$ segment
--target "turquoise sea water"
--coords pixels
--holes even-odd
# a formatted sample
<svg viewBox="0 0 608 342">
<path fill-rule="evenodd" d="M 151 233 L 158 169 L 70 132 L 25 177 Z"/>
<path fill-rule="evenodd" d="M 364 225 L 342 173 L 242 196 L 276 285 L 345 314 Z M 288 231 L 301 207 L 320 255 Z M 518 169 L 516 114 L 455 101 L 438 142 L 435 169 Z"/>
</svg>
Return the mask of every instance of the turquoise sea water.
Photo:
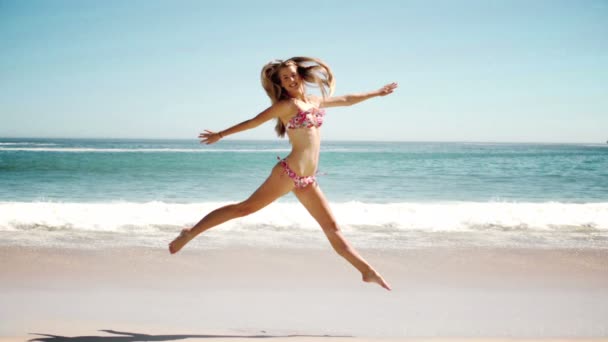
<svg viewBox="0 0 608 342">
<path fill-rule="evenodd" d="M 431 143 L 425 142 L 326 142 L 322 146 L 318 180 L 341 224 L 366 246 L 398 248 L 417 245 L 471 243 L 497 245 L 548 246 L 585 246 L 608 247 L 605 238 L 608 228 L 608 145 L 594 144 Z M 119 234 L 134 235 L 126 244 L 159 245 L 181 227 L 196 222 L 203 215 L 219 205 L 244 199 L 262 183 L 280 156 L 288 155 L 290 146 L 287 141 L 245 141 L 225 140 L 213 145 L 200 145 L 197 140 L 87 140 L 65 139 L 0 139 L 0 242 L 15 244 L 79 244 L 68 236 L 78 236 L 83 241 L 104 235 L 108 239 L 98 243 L 115 243 Z M 207 243 L 235 243 L 229 234 L 230 229 L 257 236 L 246 244 L 312 246 L 318 242 L 317 227 L 291 194 L 258 213 L 230 223 L 213 235 L 216 239 Z M 491 232 L 487 238 L 478 233 L 472 243 L 463 236 L 467 233 Z"/>
</svg>

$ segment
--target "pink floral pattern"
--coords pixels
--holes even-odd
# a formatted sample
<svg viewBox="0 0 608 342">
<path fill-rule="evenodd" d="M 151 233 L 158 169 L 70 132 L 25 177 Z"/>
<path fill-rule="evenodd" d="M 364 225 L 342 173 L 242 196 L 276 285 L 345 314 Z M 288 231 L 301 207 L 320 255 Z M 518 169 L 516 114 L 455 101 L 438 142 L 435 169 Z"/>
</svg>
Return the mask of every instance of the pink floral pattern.
<svg viewBox="0 0 608 342">
<path fill-rule="evenodd" d="M 286 129 L 310 128 L 315 127 L 320 127 L 323 122 L 323 118 L 325 114 L 325 110 L 313 107 L 310 109 L 305 111 L 299 110 L 297 114 L 292 117 L 286 125 Z"/>
<path fill-rule="evenodd" d="M 298 188 L 303 188 L 311 184 L 316 182 L 316 177 L 314 176 L 299 176 L 290 168 L 285 159 L 280 159 L 280 157 L 276 158 L 279 159 L 280 163 L 284 170 L 284 173 L 288 175 L 293 181 L 295 186 Z"/>
</svg>

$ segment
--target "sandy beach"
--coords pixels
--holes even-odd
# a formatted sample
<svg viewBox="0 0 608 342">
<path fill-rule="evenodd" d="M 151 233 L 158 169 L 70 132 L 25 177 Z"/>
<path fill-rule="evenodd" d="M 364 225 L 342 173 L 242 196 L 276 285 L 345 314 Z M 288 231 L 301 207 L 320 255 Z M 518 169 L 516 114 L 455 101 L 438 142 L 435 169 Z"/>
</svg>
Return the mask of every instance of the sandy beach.
<svg viewBox="0 0 608 342">
<path fill-rule="evenodd" d="M 608 43 L 608 1 L 262 1 L 148 0 L 144 1 L 0 0 L 0 313 L 0 342 L 268 341 L 273 342 L 523 342 L 608 341 Z M 349 252 L 350 264 L 331 248 L 345 246 L 335 229 L 381 276 L 374 274 Z M 170 254 L 168 246 L 186 227 L 201 232 L 175 255 Z"/>
<path fill-rule="evenodd" d="M 330 250 L 241 248 L 237 249 L 185 250 L 171 257 L 165 250 L 143 248 L 94 250 L 9 247 L 0 247 L 0 339 L 5 340 L 71 341 L 152 341 L 224 339 L 232 341 L 257 337 L 294 340 L 393 339 L 449 340 L 494 339 L 598 339 L 608 336 L 608 250 L 599 249 L 589 250 L 557 249 L 538 250 L 522 249 L 453 248 L 394 250 L 361 250 L 362 254 L 381 272 L 394 288 L 392 292 L 361 282 L 358 273 Z"/>
</svg>

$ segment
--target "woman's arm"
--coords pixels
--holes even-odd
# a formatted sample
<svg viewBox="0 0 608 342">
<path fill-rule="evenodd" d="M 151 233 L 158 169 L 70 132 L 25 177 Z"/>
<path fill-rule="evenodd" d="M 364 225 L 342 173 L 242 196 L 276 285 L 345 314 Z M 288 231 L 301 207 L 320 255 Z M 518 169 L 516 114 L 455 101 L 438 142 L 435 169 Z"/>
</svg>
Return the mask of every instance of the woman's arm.
<svg viewBox="0 0 608 342">
<path fill-rule="evenodd" d="M 215 132 L 207 130 L 203 133 L 199 134 L 199 139 L 201 139 L 201 143 L 212 144 L 229 135 L 237 133 L 246 130 L 254 128 L 271 119 L 276 118 L 281 116 L 290 109 L 290 103 L 286 101 L 280 101 L 260 113 L 254 117 L 248 120 L 242 122 L 229 128 L 219 132 Z"/>
<path fill-rule="evenodd" d="M 384 96 L 390 94 L 397 88 L 398 84 L 396 83 L 391 83 L 375 91 L 364 93 L 351 94 L 342 96 L 332 97 L 324 99 L 320 98 L 320 107 L 328 107 L 345 106 L 349 106 L 377 96 Z"/>
</svg>

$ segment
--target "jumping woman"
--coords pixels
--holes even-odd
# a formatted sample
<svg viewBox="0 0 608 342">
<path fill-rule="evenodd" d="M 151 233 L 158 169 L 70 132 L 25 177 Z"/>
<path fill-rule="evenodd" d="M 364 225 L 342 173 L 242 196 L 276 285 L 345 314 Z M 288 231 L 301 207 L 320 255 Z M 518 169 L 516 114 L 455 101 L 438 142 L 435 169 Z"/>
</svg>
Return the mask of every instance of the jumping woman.
<svg viewBox="0 0 608 342">
<path fill-rule="evenodd" d="M 285 61 L 277 60 L 270 62 L 263 67 L 261 74 L 262 85 L 273 104 L 253 118 L 219 132 L 206 130 L 198 136 L 202 143 L 212 144 L 227 136 L 256 127 L 272 119 L 276 119 L 276 132 L 281 137 L 288 136 L 292 149 L 288 155 L 274 166 L 268 178 L 249 198 L 244 201 L 219 208 L 209 213 L 190 229 L 184 229 L 177 238 L 170 243 L 169 249 L 172 254 L 177 253 L 186 244 L 202 232 L 235 218 L 249 215 L 261 209 L 291 191 L 319 224 L 336 252 L 343 257 L 361 273 L 363 281 L 376 283 L 390 291 L 390 286 L 377 271 L 360 256 L 344 237 L 330 209 L 329 204 L 316 181 L 316 175 L 320 150 L 320 131 L 326 107 L 349 106 L 374 97 L 391 94 L 398 86 L 395 82 L 371 92 L 333 97 L 335 82 L 331 69 L 322 60 L 306 57 L 294 57 Z M 306 84 L 319 86 L 322 97 L 307 95 Z"/>
</svg>

